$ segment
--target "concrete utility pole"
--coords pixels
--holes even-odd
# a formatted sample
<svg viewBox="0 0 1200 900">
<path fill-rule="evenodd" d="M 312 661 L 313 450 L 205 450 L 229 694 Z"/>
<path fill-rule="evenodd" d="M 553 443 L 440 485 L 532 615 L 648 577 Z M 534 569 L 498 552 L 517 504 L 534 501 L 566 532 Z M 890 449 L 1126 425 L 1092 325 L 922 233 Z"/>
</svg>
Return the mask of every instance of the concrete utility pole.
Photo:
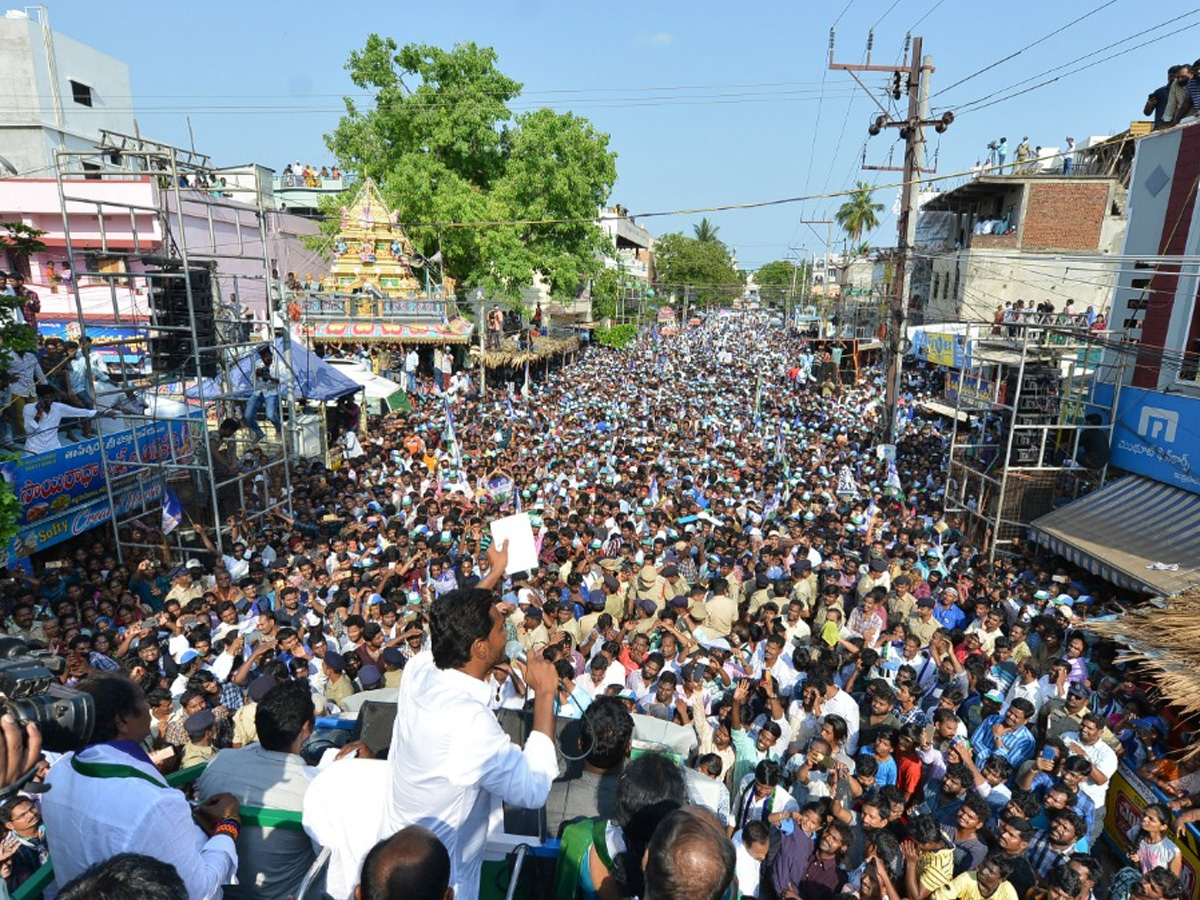
<svg viewBox="0 0 1200 900">
<path fill-rule="evenodd" d="M 881 435 L 888 443 L 895 443 L 897 418 L 911 288 L 911 269 L 909 255 L 915 240 L 917 206 L 921 174 L 933 171 L 924 167 L 924 127 L 933 127 L 942 134 L 954 120 L 954 113 L 946 112 L 937 120 L 929 120 L 930 77 L 934 69 L 931 56 L 922 56 L 923 42 L 921 37 L 912 38 L 912 55 L 906 59 L 907 79 L 904 72 L 891 66 L 870 64 L 870 55 L 873 33 L 868 38 L 867 61 L 862 65 L 835 63 L 834 58 L 834 32 L 830 32 L 829 69 L 848 71 L 858 84 L 871 93 L 855 73 L 859 71 L 893 71 L 892 95 L 894 100 L 900 100 L 902 85 L 909 97 L 907 118 L 893 120 L 887 108 L 871 95 L 882 112 L 868 130 L 873 137 L 886 128 L 898 128 L 905 144 L 901 206 L 898 224 L 897 269 L 893 281 L 895 292 L 885 335 L 885 357 L 887 361 L 885 418 L 881 423 Z M 863 165 L 864 170 L 897 171 L 897 167 Z"/>
</svg>

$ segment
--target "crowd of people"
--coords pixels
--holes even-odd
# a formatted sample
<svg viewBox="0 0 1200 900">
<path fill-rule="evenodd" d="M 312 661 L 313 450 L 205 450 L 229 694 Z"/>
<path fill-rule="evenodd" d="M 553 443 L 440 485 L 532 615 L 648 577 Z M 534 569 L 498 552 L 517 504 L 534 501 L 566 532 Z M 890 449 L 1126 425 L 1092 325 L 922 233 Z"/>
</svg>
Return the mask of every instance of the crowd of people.
<svg viewBox="0 0 1200 900">
<path fill-rule="evenodd" d="M 1185 63 L 1168 66 L 1166 84 L 1149 93 L 1142 114 L 1153 117 L 1155 131 L 1178 126 L 1195 116 L 1200 108 L 1200 78 L 1195 77 L 1200 68 L 1200 61 L 1190 64 Z"/>
<path fill-rule="evenodd" d="M 661 339 L 646 334 L 629 352 L 597 348 L 520 394 L 430 391 L 416 396 L 413 414 L 371 420 L 359 456 L 335 471 L 301 460 L 292 472 L 292 513 L 251 525 L 235 512 L 217 535 L 197 525 L 185 561 L 161 553 L 119 562 L 104 536 L 77 541 L 61 564 L 1 585 L 10 634 L 43 644 L 64 659 L 62 680 L 94 697 L 97 729 L 81 752 L 43 758 L 36 777 L 50 789 L 13 794 L 0 809 L 9 889 L 51 855 L 57 883 L 110 877 L 113 858 L 171 865 L 186 897 L 292 897 L 320 848 L 329 848 L 328 896 L 476 898 L 493 800 L 543 811 L 542 837 L 562 840 L 553 883 L 559 900 L 778 898 L 785 900 L 979 900 L 1178 900 L 1182 856 L 1172 837 L 1200 793 L 1195 767 L 1167 755 L 1170 729 L 1114 646 L 1088 630 L 1089 619 L 1123 609 L 1117 590 L 1035 550 L 994 562 L 942 507 L 947 431 L 915 404 L 937 378 L 918 366 L 905 373 L 903 431 L 893 459 L 876 445 L 883 377 L 868 367 L 858 376 L 766 320 L 732 317 Z M 1132 833 L 1129 867 L 1103 888 L 1097 846 L 1114 773 L 1123 759 L 1175 799 L 1148 811 Z M 332 748 L 316 717 L 353 715 L 370 701 L 396 706 L 395 728 L 384 760 L 360 742 Z M 538 565 L 509 572 L 509 545 L 493 543 L 489 523 L 516 510 L 529 515 Z M 507 709 L 533 713 L 524 747 L 511 743 L 494 714 Z M 163 777 L 203 761 L 192 807 Z M 578 719 L 579 748 L 556 746 L 556 722 Z M 796 360 L 816 357 L 801 380 Z"/>
<path fill-rule="evenodd" d="M 322 166 L 318 169 L 310 164 L 302 164 L 298 161 L 285 165 L 282 175 L 283 185 L 287 187 L 294 187 L 321 188 L 325 180 L 331 180 L 339 182 L 339 188 L 342 176 L 339 168 L 336 164 L 331 167 Z"/>
</svg>

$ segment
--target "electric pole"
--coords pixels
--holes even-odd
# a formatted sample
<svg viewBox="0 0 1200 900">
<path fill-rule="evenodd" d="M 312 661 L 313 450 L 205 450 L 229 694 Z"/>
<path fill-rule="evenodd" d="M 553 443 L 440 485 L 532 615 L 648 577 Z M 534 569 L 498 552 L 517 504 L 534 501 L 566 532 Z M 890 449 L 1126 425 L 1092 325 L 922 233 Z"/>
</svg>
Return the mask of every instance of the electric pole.
<svg viewBox="0 0 1200 900">
<path fill-rule="evenodd" d="M 884 352 L 887 363 L 885 416 L 881 423 L 880 435 L 889 443 L 896 443 L 896 430 L 911 288 L 911 269 L 909 257 L 915 240 L 916 218 L 921 175 L 935 170 L 925 168 L 924 127 L 933 127 L 942 134 L 955 119 L 949 110 L 936 120 L 929 119 L 930 76 L 934 70 L 931 56 L 922 56 L 923 42 L 921 37 L 912 38 L 911 56 L 906 52 L 905 68 L 870 64 L 873 33 L 868 36 L 867 60 L 864 64 L 837 63 L 834 59 L 834 31 L 830 30 L 829 69 L 849 72 L 882 111 L 867 131 L 874 137 L 885 128 L 897 128 L 905 144 L 904 167 L 863 165 L 864 169 L 903 172 L 895 274 L 893 278 L 894 295 L 884 339 Z M 905 91 L 908 96 L 908 109 L 906 118 L 895 120 L 855 73 L 861 71 L 891 71 L 893 75 L 890 94 L 897 102 Z"/>
</svg>

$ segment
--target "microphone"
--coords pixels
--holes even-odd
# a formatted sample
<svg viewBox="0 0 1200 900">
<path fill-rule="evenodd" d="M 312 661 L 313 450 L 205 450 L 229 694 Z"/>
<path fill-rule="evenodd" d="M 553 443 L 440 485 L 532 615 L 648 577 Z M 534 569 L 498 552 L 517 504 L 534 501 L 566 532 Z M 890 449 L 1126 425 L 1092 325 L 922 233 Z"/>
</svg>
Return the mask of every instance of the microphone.
<svg viewBox="0 0 1200 900">
<path fill-rule="evenodd" d="M 508 658 L 521 664 L 525 664 L 527 660 L 527 652 L 517 640 L 509 640 L 505 646 L 505 653 Z"/>
</svg>

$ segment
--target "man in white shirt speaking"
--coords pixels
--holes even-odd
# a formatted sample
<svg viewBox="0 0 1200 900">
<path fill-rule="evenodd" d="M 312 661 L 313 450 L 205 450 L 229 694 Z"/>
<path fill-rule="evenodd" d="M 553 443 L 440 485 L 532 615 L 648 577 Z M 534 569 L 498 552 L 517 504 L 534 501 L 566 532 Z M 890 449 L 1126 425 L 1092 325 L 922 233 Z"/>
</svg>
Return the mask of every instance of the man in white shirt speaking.
<svg viewBox="0 0 1200 900">
<path fill-rule="evenodd" d="M 510 805 L 531 808 L 543 807 L 558 771 L 554 740 L 554 700 L 558 683 L 557 671 L 538 653 L 527 656 L 525 680 L 535 694 L 533 728 L 523 749 L 511 742 L 488 706 L 490 693 L 486 680 L 493 668 L 505 661 L 506 631 L 493 589 L 503 576 L 508 544 L 488 549 L 489 571 L 476 588 L 450 591 L 434 601 L 431 610 L 431 649 L 412 658 L 405 668 L 389 755 L 390 796 L 386 811 L 385 836 L 411 825 L 422 825 L 436 834 L 450 853 L 453 887 L 457 900 L 476 900 L 493 793 Z"/>
</svg>

